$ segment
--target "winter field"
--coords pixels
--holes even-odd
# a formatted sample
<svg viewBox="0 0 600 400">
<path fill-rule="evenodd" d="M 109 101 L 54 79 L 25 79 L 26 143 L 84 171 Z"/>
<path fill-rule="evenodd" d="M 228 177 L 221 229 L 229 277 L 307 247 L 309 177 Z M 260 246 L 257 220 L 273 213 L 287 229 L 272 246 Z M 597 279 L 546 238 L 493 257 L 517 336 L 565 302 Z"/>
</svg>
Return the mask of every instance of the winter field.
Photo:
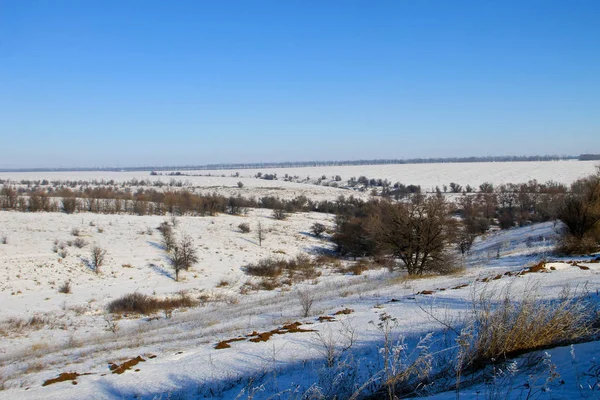
<svg viewBox="0 0 600 400">
<path fill-rule="evenodd" d="M 335 247 L 329 239 L 335 216 L 321 213 L 293 213 L 285 220 L 274 219 L 268 209 L 249 209 L 246 214 L 197 217 L 144 216 L 85 213 L 27 213 L 0 210 L 0 376 L 0 399 L 336 399 L 392 397 L 389 393 L 375 392 L 387 379 L 405 379 L 408 386 L 418 382 L 419 395 L 439 399 L 600 398 L 600 342 L 594 341 L 518 355 L 505 363 L 491 365 L 473 374 L 447 370 L 467 349 L 461 345 L 476 303 L 500 304 L 507 299 L 535 299 L 537 305 L 560 304 L 565 298 L 597 310 L 600 286 L 600 265 L 593 257 L 559 258 L 552 255 L 560 224 L 553 221 L 479 236 L 467 256 L 460 259 L 463 269 L 451 275 L 409 278 L 400 270 L 329 257 Z M 0 178 L 21 185 L 21 180 L 125 181 L 136 180 L 180 181 L 198 193 L 216 192 L 223 195 L 297 197 L 335 200 L 339 195 L 370 196 L 339 187 L 317 185 L 313 178 L 341 176 L 342 180 L 361 176 L 423 186 L 427 190 L 454 182 L 476 186 L 486 181 L 496 184 L 551 180 L 567 184 L 594 172 L 597 162 L 563 161 L 508 163 L 390 165 L 248 170 L 184 171 L 202 176 L 150 176 L 150 172 L 55 172 L 0 173 Z M 310 274 L 269 290 L 241 267 L 269 258 L 290 259 L 305 255 L 318 265 Z M 168 220 L 176 235 L 188 234 L 197 247 L 199 261 L 176 280 L 167 260 L 157 227 Z M 141 314 L 107 312 L 108 304 L 132 292 L 158 299 L 187 299 L 188 305 Z M 105 261 L 97 268 L 90 253 L 95 246 L 106 250 Z M 320 239 L 311 233 L 311 226 L 318 221 L 329 229 Z M 254 179 L 256 173 L 276 173 L 279 180 Z M 246 222 L 252 230 L 244 234 L 238 227 Z M 426 369 L 430 378 L 418 381 Z M 285 174 L 298 179 L 283 182 Z"/>
<path fill-rule="evenodd" d="M 84 181 L 99 180 L 125 182 L 134 179 L 156 181 L 168 183 L 174 179 L 188 186 L 206 190 L 232 190 L 243 195 L 267 195 L 271 193 L 278 193 L 290 197 L 303 193 L 308 197 L 325 198 L 335 196 L 340 193 L 334 188 L 321 185 L 314 187 L 319 178 L 325 177 L 322 182 L 331 182 L 338 174 L 343 181 L 364 176 L 368 178 L 385 179 L 393 183 L 421 185 L 424 191 L 433 191 L 436 186 L 447 185 L 451 182 L 457 182 L 463 186 L 470 185 L 475 187 L 484 182 L 489 182 L 497 186 L 503 184 L 529 181 L 534 179 L 541 183 L 551 181 L 568 184 L 579 178 L 593 173 L 598 161 L 571 161 L 526 162 L 470 163 L 417 164 L 344 166 L 223 170 L 202 170 L 182 171 L 186 176 L 150 175 L 150 171 L 135 171 L 113 172 L 108 171 L 86 172 L 0 172 L 0 179 L 18 182 L 22 180 L 67 180 Z M 277 174 L 278 180 L 274 181 L 254 178 L 258 173 L 267 174 Z M 242 182 L 244 186 L 241 191 L 237 190 L 237 182 Z M 284 181 L 286 173 L 290 178 L 294 178 L 294 182 Z"/>
</svg>

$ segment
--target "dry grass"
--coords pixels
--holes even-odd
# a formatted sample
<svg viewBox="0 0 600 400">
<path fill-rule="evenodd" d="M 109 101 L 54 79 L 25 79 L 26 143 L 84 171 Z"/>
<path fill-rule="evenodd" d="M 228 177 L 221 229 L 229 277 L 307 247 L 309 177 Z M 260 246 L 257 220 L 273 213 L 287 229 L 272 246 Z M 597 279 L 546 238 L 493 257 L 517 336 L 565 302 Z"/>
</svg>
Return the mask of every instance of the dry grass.
<svg viewBox="0 0 600 400">
<path fill-rule="evenodd" d="M 0 331 L 3 336 L 8 336 L 12 334 L 21 334 L 28 331 L 34 331 L 43 329 L 45 326 L 50 325 L 50 320 L 46 317 L 35 315 L 27 319 L 14 317 L 8 319 L 4 321 L 0 324 Z"/>
<path fill-rule="evenodd" d="M 83 238 L 79 237 L 77 237 L 72 243 L 75 247 L 80 248 L 80 249 L 86 246 L 87 244 L 87 243 Z"/>
<path fill-rule="evenodd" d="M 462 334 L 467 347 L 467 364 L 476 367 L 482 364 L 487 364 L 493 360 L 503 360 L 526 352 L 580 341 L 590 337 L 594 334 L 595 309 L 586 297 L 564 288 L 558 299 L 551 301 L 541 299 L 534 288 L 526 288 L 522 295 L 517 295 L 509 288 L 499 295 L 485 289 L 473 300 L 473 319 Z"/>
<path fill-rule="evenodd" d="M 140 293 L 134 292 L 125 295 L 118 299 L 111 301 L 107 306 L 108 313 L 139 314 L 149 315 L 161 311 L 170 311 L 174 309 L 192 307 L 198 303 L 183 293 L 180 294 L 176 297 L 164 299 L 159 299 L 146 295 Z"/>
<path fill-rule="evenodd" d="M 259 282 L 246 282 L 242 291 L 255 290 L 272 290 L 279 287 L 319 277 L 321 273 L 317 268 L 317 263 L 313 261 L 310 257 L 303 255 L 298 255 L 296 258 L 288 260 L 280 259 L 271 257 L 260 260 L 255 264 L 249 264 L 243 268 L 246 274 L 260 278 Z"/>
</svg>

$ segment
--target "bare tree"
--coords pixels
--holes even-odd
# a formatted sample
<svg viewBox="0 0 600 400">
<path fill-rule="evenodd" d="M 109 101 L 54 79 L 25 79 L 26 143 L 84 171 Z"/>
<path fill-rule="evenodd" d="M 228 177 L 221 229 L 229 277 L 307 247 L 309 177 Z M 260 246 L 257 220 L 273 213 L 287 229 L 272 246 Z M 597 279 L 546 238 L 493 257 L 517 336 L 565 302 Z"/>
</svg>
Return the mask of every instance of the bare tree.
<svg viewBox="0 0 600 400">
<path fill-rule="evenodd" d="M 197 251 L 190 236 L 185 235 L 180 242 L 173 246 L 171 250 L 167 255 L 168 260 L 175 272 L 175 281 L 179 281 L 179 272 L 182 270 L 188 270 L 194 264 L 198 262 Z"/>
<path fill-rule="evenodd" d="M 427 197 L 417 195 L 409 203 L 382 203 L 380 223 L 375 232 L 377 244 L 384 252 L 402 260 L 410 275 L 420 275 L 424 272 L 429 271 L 441 272 L 452 267 L 450 258 L 446 252 L 455 224 L 450 215 L 447 203 L 441 198 L 435 196 Z"/>
<path fill-rule="evenodd" d="M 175 271 L 175 281 L 179 281 L 179 272 L 185 268 L 185 264 L 184 260 L 183 253 L 179 246 L 174 246 L 171 250 L 167 255 L 168 262 Z"/>
<path fill-rule="evenodd" d="M 91 264 L 95 272 L 98 274 L 99 272 L 100 267 L 104 264 L 106 254 L 106 250 L 105 250 L 98 246 L 94 246 L 92 249 L 91 254 Z"/>
<path fill-rule="evenodd" d="M 182 254 L 183 265 L 186 272 L 191 267 L 198 262 L 197 250 L 190 236 L 184 235 L 181 240 L 178 247 L 179 247 Z"/>
<path fill-rule="evenodd" d="M 314 294 L 307 290 L 299 290 L 297 293 L 300 304 L 302 309 L 302 313 L 303 317 L 308 317 L 312 308 L 314 301 Z"/>
</svg>

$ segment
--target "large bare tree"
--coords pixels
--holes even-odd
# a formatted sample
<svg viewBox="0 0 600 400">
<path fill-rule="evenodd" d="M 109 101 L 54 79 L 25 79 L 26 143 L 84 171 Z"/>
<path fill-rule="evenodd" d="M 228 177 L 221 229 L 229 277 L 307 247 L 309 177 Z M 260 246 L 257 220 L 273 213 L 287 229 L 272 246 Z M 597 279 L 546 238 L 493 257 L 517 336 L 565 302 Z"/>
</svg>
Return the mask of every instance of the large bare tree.
<svg viewBox="0 0 600 400">
<path fill-rule="evenodd" d="M 450 214 L 448 205 L 443 199 L 436 196 L 426 197 L 417 194 L 409 202 L 397 203 L 382 203 L 378 231 L 376 235 L 376 241 L 382 252 L 389 254 L 403 262 L 409 274 L 418 275 L 428 271 L 437 272 L 443 272 L 453 268 L 452 262 L 446 247 L 452 242 L 453 234 L 456 225 Z"/>
</svg>

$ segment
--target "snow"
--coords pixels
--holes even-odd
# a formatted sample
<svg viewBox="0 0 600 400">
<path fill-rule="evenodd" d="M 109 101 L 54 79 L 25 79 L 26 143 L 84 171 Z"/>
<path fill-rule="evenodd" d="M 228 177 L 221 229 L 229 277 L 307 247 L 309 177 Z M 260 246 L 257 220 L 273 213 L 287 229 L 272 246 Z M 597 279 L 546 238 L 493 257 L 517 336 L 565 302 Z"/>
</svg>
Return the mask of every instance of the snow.
<svg viewBox="0 0 600 400">
<path fill-rule="evenodd" d="M 386 315 L 396 319 L 391 332 L 394 339 L 404 338 L 408 350 L 414 347 L 419 339 L 431 333 L 437 347 L 444 339 L 444 328 L 429 314 L 456 319 L 470 311 L 472 296 L 482 290 L 501 291 L 510 287 L 516 294 L 534 288 L 541 297 L 554 300 L 566 286 L 586 293 L 596 302 L 600 288 L 600 265 L 587 258 L 557 259 L 551 254 L 560 226 L 551 222 L 496 232 L 478 238 L 464 263 L 467 269 L 455 275 L 409 279 L 399 272 L 376 268 L 357 276 L 339 274 L 333 267 L 325 267 L 318 278 L 272 291 L 251 291 L 242 295 L 240 289 L 248 278 L 240 267 L 269 256 L 291 258 L 298 254 L 318 255 L 331 249 L 330 242 L 309 235 L 310 226 L 317 221 L 333 227 L 333 215 L 297 212 L 284 221 L 273 220 L 269 210 L 251 210 L 243 216 L 179 217 L 176 234 L 189 233 L 198 247 L 200 260 L 192 270 L 182 272 L 182 282 L 174 282 L 156 228 L 166 217 L 120 215 L 0 212 L 0 236 L 6 235 L 9 243 L 0 246 L 0 399 L 53 399 L 176 398 L 267 399 L 281 392 L 281 398 L 299 398 L 304 392 L 349 390 L 382 368 L 383 331 L 377 326 Z M 527 397 L 523 384 L 533 382 L 536 398 L 598 398 L 598 390 L 586 387 L 597 379 L 589 375 L 590 367 L 598 365 L 599 341 L 541 351 L 540 370 L 499 371 L 494 381 L 461 388 L 461 399 L 491 398 L 501 390 L 504 398 Z M 501 163 L 481 167 L 471 164 L 444 164 L 445 172 L 434 172 L 431 165 L 376 166 L 344 168 L 345 178 L 358 175 L 429 185 L 455 181 L 464 185 L 506 179 L 517 183 L 530 178 L 562 180 L 567 183 L 592 171 L 594 164 L 579 162 Z M 183 290 L 194 298 L 206 298 L 202 306 L 149 316 L 129 316 L 111 321 L 119 328 L 113 333 L 104 307 L 112 300 L 133 291 L 160 297 L 173 296 Z M 126 181 L 140 173 L 62 173 L 0 174 L 0 179 L 83 179 L 121 177 Z M 301 322 L 300 328 L 312 331 L 274 334 L 265 342 L 252 342 L 247 334 L 272 331 L 292 322 Z M 93 244 L 107 249 L 107 261 L 97 275 L 86 263 Z M 284 187 L 281 192 L 317 187 L 313 185 L 235 177 L 230 179 Z M 88 244 L 81 249 L 67 245 L 64 259 L 53 251 L 54 244 L 74 240 L 73 227 Z M 505 272 L 519 271 L 543 259 L 547 260 L 546 271 L 510 277 Z M 315 298 L 309 317 L 303 317 L 298 292 L 302 288 Z M 122 363 L 140 356 L 145 360 L 121 374 L 112 374 L 109 363 Z M 324 361 L 328 341 L 336 344 L 334 350 L 340 363 L 329 369 Z M 65 372 L 84 374 L 72 381 L 41 385 Z M 38 328 L 15 328 L 15 321 L 27 321 L 34 316 L 45 321 Z M 256 229 L 259 220 L 267 232 L 262 247 L 257 244 Z M 560 377 L 546 384 L 549 365 L 555 365 Z M 72 283 L 72 294 L 58 293 L 58 286 L 68 280 Z M 214 346 L 222 340 L 245 338 L 217 351 Z M 241 222 L 249 222 L 253 231 L 245 235 L 236 228 Z M 437 399 L 456 398 L 455 391 L 432 394 Z M 208 178 L 217 186 L 226 178 L 191 177 L 196 183 Z M 335 167 L 326 167 L 329 175 L 338 173 Z M 342 189 L 328 188 L 332 195 Z M 528 169 L 532 174 L 515 176 Z M 335 313 L 351 308 L 347 315 Z M 405 178 L 392 179 L 396 172 Z"/>
<path fill-rule="evenodd" d="M 338 175 L 345 181 L 353 177 L 365 176 L 370 179 L 386 179 L 391 182 L 420 185 L 426 190 L 456 182 L 463 186 L 470 185 L 475 187 L 487 181 L 495 185 L 510 183 L 526 182 L 534 179 L 542 183 L 552 181 L 569 184 L 596 171 L 597 161 L 570 161 L 513 162 L 483 163 L 449 163 L 342 166 L 223 170 L 203 170 L 181 171 L 185 174 L 203 176 L 175 176 L 163 175 L 151 176 L 149 171 L 95 171 L 61 172 L 44 171 L 38 172 L 0 172 L 0 179 L 8 179 L 18 182 L 22 180 L 79 180 L 84 181 L 99 180 L 125 182 L 133 179 L 159 181 L 167 184 L 173 180 L 185 183 L 193 187 L 218 189 L 223 188 L 237 188 L 237 182 L 242 182 L 246 189 L 281 189 L 301 191 L 306 190 L 315 190 L 321 193 L 340 192 L 337 188 L 323 186 L 315 188 L 295 182 L 287 182 L 282 179 L 287 175 L 304 180 L 308 177 L 314 180 L 324 176 L 329 180 Z M 256 173 L 269 174 L 277 174 L 278 180 L 255 179 Z M 168 171 L 161 171 L 161 174 L 168 174 Z M 312 199 L 309 192 L 304 194 Z"/>
</svg>

